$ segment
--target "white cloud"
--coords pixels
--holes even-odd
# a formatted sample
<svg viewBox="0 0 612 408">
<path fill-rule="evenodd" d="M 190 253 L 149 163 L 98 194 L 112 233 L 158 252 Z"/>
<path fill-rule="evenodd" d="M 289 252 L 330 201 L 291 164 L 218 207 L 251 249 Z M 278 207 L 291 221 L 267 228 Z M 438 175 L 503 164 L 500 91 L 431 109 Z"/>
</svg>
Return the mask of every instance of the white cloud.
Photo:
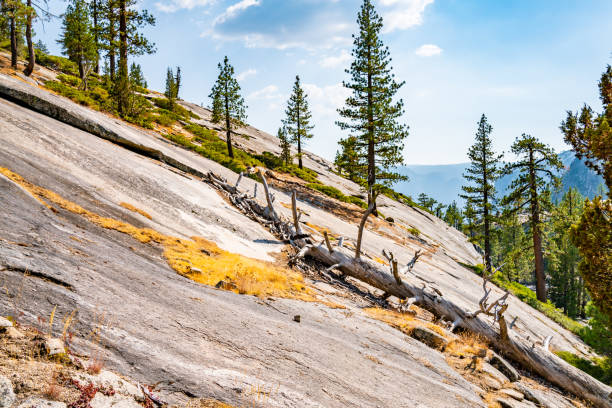
<svg viewBox="0 0 612 408">
<path fill-rule="evenodd" d="M 350 90 L 344 87 L 341 83 L 320 87 L 314 84 L 303 83 L 303 87 L 307 94 L 310 105 L 313 115 L 319 119 L 324 118 L 337 117 L 337 109 L 343 105 L 346 99 L 350 94 Z"/>
<path fill-rule="evenodd" d="M 187 9 L 191 10 L 195 7 L 206 6 L 213 3 L 216 0 L 170 0 L 170 2 L 159 2 L 155 3 L 156 8 L 161 11 L 171 13 L 177 11 L 181 9 Z"/>
<path fill-rule="evenodd" d="M 246 10 L 248 8 L 253 6 L 257 6 L 261 4 L 260 0 L 242 0 L 228 7 L 221 15 L 217 16 L 213 22 L 213 26 L 219 24 L 223 23 L 229 19 L 233 18 L 242 11 Z"/>
<path fill-rule="evenodd" d="M 438 46 L 433 44 L 424 44 L 415 50 L 415 54 L 422 57 L 429 57 L 441 54 L 443 50 Z"/>
<path fill-rule="evenodd" d="M 245 79 L 249 77 L 257 74 L 257 70 L 251 68 L 247 70 L 240 73 L 236 76 L 237 80 L 241 82 L 245 80 Z"/>
<path fill-rule="evenodd" d="M 384 21 L 384 26 L 383 31 L 386 33 L 398 30 L 404 30 L 422 24 L 423 20 L 423 14 L 426 7 L 434 2 L 434 0 L 379 0 L 382 6 L 389 8 L 388 10 L 384 10 L 382 14 Z"/>
<path fill-rule="evenodd" d="M 273 100 L 279 100 L 283 98 L 283 96 L 276 85 L 269 85 L 248 95 L 249 100 L 250 99 Z"/>
<path fill-rule="evenodd" d="M 326 57 L 321 60 L 320 65 L 325 68 L 334 68 L 345 65 L 351 60 L 351 55 L 346 50 L 342 50 L 339 55 Z"/>
</svg>

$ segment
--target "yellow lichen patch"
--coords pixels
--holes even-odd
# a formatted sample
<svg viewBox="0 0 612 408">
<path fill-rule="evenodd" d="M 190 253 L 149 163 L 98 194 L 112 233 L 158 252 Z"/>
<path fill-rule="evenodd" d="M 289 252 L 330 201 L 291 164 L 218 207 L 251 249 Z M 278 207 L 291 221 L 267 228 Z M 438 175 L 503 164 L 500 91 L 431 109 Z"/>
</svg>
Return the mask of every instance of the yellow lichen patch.
<svg viewBox="0 0 612 408">
<path fill-rule="evenodd" d="M 306 225 L 310 228 L 322 234 L 326 231 L 329 235 L 331 232 L 328 227 L 323 227 L 313 224 L 309 222 L 306 222 Z"/>
<path fill-rule="evenodd" d="M 135 212 L 151 220 L 152 218 L 148 213 L 130 204 L 125 202 L 121 202 L 119 205 L 124 208 L 125 208 L 133 212 Z"/>
<path fill-rule="evenodd" d="M 170 237 L 164 244 L 164 255 L 168 261 L 169 265 L 179 273 L 195 281 L 209 285 L 216 285 L 222 281 L 226 284 L 222 286 L 241 294 L 251 294 L 259 296 L 275 296 L 299 298 L 305 300 L 314 299 L 306 287 L 300 274 L 274 265 L 270 263 L 246 257 L 220 249 L 216 244 L 203 238 L 194 237 L 190 240 L 179 239 Z"/>
<path fill-rule="evenodd" d="M 375 262 L 380 263 L 380 264 L 388 266 L 389 265 L 388 262 L 379 257 L 374 256 L 376 257 L 373 258 Z"/>
<path fill-rule="evenodd" d="M 203 238 L 193 236 L 191 240 L 169 236 L 149 228 L 139 228 L 125 222 L 101 216 L 65 199 L 52 191 L 36 186 L 10 170 L 0 167 L 0 172 L 23 187 L 42 203 L 50 207 L 45 201 L 46 200 L 66 210 L 84 217 L 91 222 L 101 227 L 118 231 L 129 235 L 143 243 L 158 243 L 164 247 L 164 255 L 169 265 L 180 274 L 207 285 L 215 285 L 221 281 L 226 282 L 223 287 L 242 294 L 250 294 L 264 297 L 273 296 L 302 299 L 312 301 L 317 300 L 304 283 L 302 276 L 296 272 L 265 262 L 222 250 L 214 243 Z"/>
<path fill-rule="evenodd" d="M 398 329 L 406 334 L 410 335 L 414 329 L 419 326 L 423 326 L 445 337 L 447 336 L 446 332 L 440 327 L 433 323 L 416 319 L 412 315 L 391 310 L 379 308 L 365 308 L 364 311 L 371 317 L 386 323 L 393 327 Z"/>
</svg>

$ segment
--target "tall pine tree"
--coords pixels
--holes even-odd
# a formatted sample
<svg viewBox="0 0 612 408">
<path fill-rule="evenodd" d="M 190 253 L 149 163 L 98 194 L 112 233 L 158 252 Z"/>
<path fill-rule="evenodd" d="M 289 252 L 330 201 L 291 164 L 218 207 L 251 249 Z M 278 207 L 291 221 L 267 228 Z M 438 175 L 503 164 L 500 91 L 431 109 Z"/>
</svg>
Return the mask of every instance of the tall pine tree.
<svg viewBox="0 0 612 408">
<path fill-rule="evenodd" d="M 513 206 L 512 212 L 524 212 L 528 215 L 533 244 L 533 249 L 535 265 L 536 293 L 538 300 L 546 302 L 547 298 L 546 291 L 546 280 L 542 241 L 542 217 L 544 212 L 550 209 L 550 191 L 546 176 L 555 186 L 560 182 L 556 174 L 563 167 L 559 158 L 552 149 L 532 136 L 524 134 L 515 140 L 511 148 L 512 152 L 519 157 L 518 161 L 505 165 L 504 174 L 518 174 L 510 185 L 510 192 L 501 202 Z"/>
<path fill-rule="evenodd" d="M 82 84 L 83 89 L 87 90 L 87 77 L 90 70 L 94 67 L 97 57 L 94 38 L 89 16 L 89 8 L 85 0 L 71 0 L 63 17 L 63 21 L 62 25 L 63 31 L 58 42 L 62 47 L 63 51 L 69 58 L 77 64 Z"/>
<path fill-rule="evenodd" d="M 294 86 L 285 111 L 286 117 L 284 123 L 291 142 L 297 146 L 298 167 L 303 169 L 302 152 L 302 144 L 308 139 L 314 137 L 310 132 L 313 127 L 310 122 L 312 118 L 308 103 L 307 96 L 301 85 L 299 76 L 296 76 Z"/>
<path fill-rule="evenodd" d="M 472 164 L 466 170 L 464 177 L 469 184 L 461 187 L 465 193 L 460 196 L 467 200 L 473 208 L 475 217 L 480 217 L 476 224 L 479 232 L 471 238 L 484 245 L 485 268 L 488 275 L 491 271 L 491 233 L 495 217 L 495 182 L 499 176 L 500 170 L 499 166 L 502 155 L 497 155 L 493 150 L 491 137 L 492 127 L 488 122 L 486 117 L 483 113 L 478 124 L 475 143 L 470 148 L 467 154 Z"/>
<path fill-rule="evenodd" d="M 150 54 L 155 52 L 155 48 L 154 44 L 144 37 L 140 31 L 141 28 L 147 25 L 155 25 L 155 18 L 145 10 L 136 7 L 136 0 L 117 0 L 119 15 L 119 65 L 118 78 L 116 84 L 115 94 L 117 101 L 118 110 L 121 115 L 128 115 L 129 100 L 133 93 L 133 89 L 130 85 L 128 66 L 128 56 L 132 55 L 137 56 L 137 55 Z"/>
<path fill-rule="evenodd" d="M 350 130 L 357 139 L 355 149 L 358 154 L 367 164 L 367 173 L 360 176 L 366 181 L 368 191 L 375 190 L 381 185 L 388 186 L 399 180 L 407 179 L 394 170 L 395 166 L 403 163 L 403 143 L 408 134 L 408 127 L 397 121 L 404 113 L 402 100 L 393 101 L 394 96 L 404 83 L 396 81 L 392 73 L 390 53 L 381 40 L 380 35 L 383 25 L 383 20 L 377 13 L 371 0 L 364 0 L 358 15 L 359 32 L 353 36 L 352 64 L 346 72 L 351 76 L 350 82 L 343 82 L 344 86 L 352 91 L 352 95 L 346 99 L 345 106 L 337 111 L 345 119 L 336 123 L 343 130 Z M 367 194 L 370 200 L 373 194 Z"/>
<path fill-rule="evenodd" d="M 246 117 L 246 106 L 243 98 L 240 94 L 241 89 L 239 84 L 235 77 L 235 72 L 226 55 L 222 64 L 218 63 L 219 74 L 209 96 L 212 100 L 212 121 L 222 125 L 226 133 L 226 141 L 229 156 L 234 158 L 231 139 L 231 133 L 233 129 L 245 126 Z"/>
</svg>

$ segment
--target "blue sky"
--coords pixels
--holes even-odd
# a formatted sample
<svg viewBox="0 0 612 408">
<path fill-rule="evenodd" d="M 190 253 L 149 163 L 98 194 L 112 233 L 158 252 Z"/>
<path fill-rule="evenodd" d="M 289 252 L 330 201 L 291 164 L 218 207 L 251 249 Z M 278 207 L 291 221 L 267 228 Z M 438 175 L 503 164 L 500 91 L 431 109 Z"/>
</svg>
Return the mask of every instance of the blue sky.
<svg viewBox="0 0 612 408">
<path fill-rule="evenodd" d="M 606 64 L 612 64 L 612 0 L 573 1 L 559 0 L 374 0 L 375 5 L 385 21 L 384 43 L 389 45 L 396 77 L 407 82 L 399 93 L 405 104 L 404 122 L 411 127 L 404 154 L 406 164 L 441 164 L 465 162 L 467 149 L 472 144 L 477 121 L 483 112 L 490 118 L 496 149 L 507 152 L 514 138 L 525 132 L 538 137 L 558 150 L 567 150 L 558 127 L 567 109 L 575 109 L 585 102 L 599 109 L 596 83 Z M 296 74 L 300 75 L 309 96 L 315 127 L 307 149 L 333 160 L 339 138 L 346 135 L 333 124 L 337 118 L 336 108 L 341 106 L 348 92 L 340 84 L 347 76 L 343 71 L 350 64 L 351 36 L 356 30 L 356 15 L 362 0 L 144 0 L 138 5 L 152 12 L 157 18 L 156 26 L 145 31 L 157 45 L 157 54 L 137 58 L 152 89 L 163 90 L 166 67 L 181 65 L 183 75 L 182 98 L 198 103 L 211 104 L 207 96 L 217 75 L 217 64 L 226 54 L 237 71 L 248 107 L 248 123 L 274 134 L 278 128 Z M 59 21 L 38 25 L 36 32 L 54 53 L 58 52 Z M 65 6 L 65 1 L 51 0 L 51 9 L 59 14 Z"/>
</svg>

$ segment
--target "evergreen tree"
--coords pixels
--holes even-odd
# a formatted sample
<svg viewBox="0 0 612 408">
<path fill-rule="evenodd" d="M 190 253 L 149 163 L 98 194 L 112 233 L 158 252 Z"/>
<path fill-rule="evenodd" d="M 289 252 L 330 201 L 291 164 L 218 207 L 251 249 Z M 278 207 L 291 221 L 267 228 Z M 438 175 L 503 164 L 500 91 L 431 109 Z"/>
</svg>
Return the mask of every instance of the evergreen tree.
<svg viewBox="0 0 612 408">
<path fill-rule="evenodd" d="M 38 40 L 34 46 L 35 49 L 44 54 L 49 54 L 49 51 L 47 47 L 43 41 L 42 40 Z"/>
<path fill-rule="evenodd" d="M 288 166 L 292 164 L 291 147 L 290 141 L 288 136 L 286 127 L 283 126 L 278 129 L 277 135 L 279 139 L 279 144 L 281 149 L 281 153 L 280 157 L 284 165 L 284 166 Z"/>
<path fill-rule="evenodd" d="M 467 200 L 465 209 L 463 213 L 465 221 L 463 228 L 463 232 L 468 236 L 471 242 L 474 242 L 476 237 L 477 223 L 477 215 L 475 210 L 470 200 Z"/>
<path fill-rule="evenodd" d="M 350 130 L 357 139 L 355 150 L 367 164 L 367 173 L 359 176 L 366 181 L 368 191 L 380 189 L 381 185 L 388 186 L 399 180 L 407 179 L 395 171 L 395 166 L 403 163 L 403 143 L 408 134 L 408 127 L 397 121 L 403 114 L 403 100 L 393 101 L 394 96 L 404 83 L 396 81 L 391 71 L 391 60 L 388 48 L 383 45 L 380 35 L 383 24 L 382 18 L 377 14 L 371 0 L 364 0 L 358 15 L 359 34 L 353 36 L 353 61 L 347 72 L 351 78 L 350 82 L 343 82 L 344 86 L 352 91 L 352 95 L 346 99 L 345 107 L 337 110 L 344 120 L 336 123 L 343 130 Z M 368 200 L 374 195 L 368 194 Z"/>
<path fill-rule="evenodd" d="M 69 58 L 77 64 L 82 84 L 83 89 L 87 90 L 87 77 L 91 69 L 95 63 L 96 55 L 96 50 L 89 17 L 89 8 L 84 0 L 71 0 L 63 17 L 63 21 L 62 25 L 63 31 L 58 42 L 62 47 L 63 51 Z"/>
<path fill-rule="evenodd" d="M 28 50 L 28 63 L 23 73 L 27 76 L 31 75 L 34 69 L 35 63 L 35 56 L 32 29 L 33 20 L 35 19 L 37 15 L 32 3 L 32 0 L 26 0 L 25 11 L 24 9 L 26 20 L 26 26 L 25 33 Z"/>
<path fill-rule="evenodd" d="M 147 88 L 147 83 L 144 77 L 141 66 L 139 64 L 133 63 L 132 63 L 130 67 L 130 82 L 134 85 L 140 88 Z"/>
<path fill-rule="evenodd" d="M 471 238 L 484 244 L 484 250 L 485 266 L 487 274 L 491 274 L 491 232 L 495 218 L 495 182 L 498 178 L 500 173 L 499 165 L 502 155 L 498 155 L 493 151 L 491 138 L 492 126 L 488 123 L 485 115 L 483 114 L 478 124 L 475 143 L 470 147 L 468 154 L 471 164 L 463 176 L 469 184 L 461 187 L 465 193 L 460 196 L 465 199 L 473 206 L 474 218 L 481 217 L 476 223 L 478 233 Z"/>
<path fill-rule="evenodd" d="M 559 180 L 555 173 L 563 167 L 561 161 L 552 149 L 535 138 L 529 135 L 524 134 L 515 140 L 511 148 L 512 152 L 519 157 L 518 161 L 505 165 L 504 174 L 517 174 L 516 178 L 511 182 L 509 194 L 503 200 L 504 204 L 513 205 L 512 212 L 520 212 L 525 211 L 528 216 L 533 243 L 533 249 L 535 264 L 536 294 L 538 299 L 543 302 L 547 301 L 546 288 L 546 280 L 542 241 L 542 214 L 550 208 L 550 193 L 545 177 L 546 175 L 554 185 L 558 185 Z"/>
<path fill-rule="evenodd" d="M 168 66 L 165 84 L 165 95 L 168 100 L 170 110 L 173 110 L 177 92 L 176 89 L 177 89 L 176 78 L 171 68 Z"/>
<path fill-rule="evenodd" d="M 26 9 L 21 0 L 3 0 L 2 6 L 3 15 L 8 21 L 9 38 L 11 58 L 11 66 L 13 69 L 17 69 L 17 65 L 19 53 L 18 43 L 21 36 L 20 27 L 24 22 L 26 14 Z"/>
<path fill-rule="evenodd" d="M 425 193 L 420 193 L 417 198 L 418 202 L 419 205 L 423 208 L 432 213 L 433 213 L 433 209 L 435 204 L 436 204 L 436 200 L 430 197 Z"/>
<path fill-rule="evenodd" d="M 102 47 L 100 40 L 102 28 L 100 24 L 102 9 L 100 5 L 101 0 L 91 0 L 90 5 L 90 12 L 92 20 L 92 29 L 96 51 L 96 63 L 94 68 L 94 72 L 99 75 L 100 71 L 100 66 L 99 62 L 100 58 L 100 51 Z"/>
<path fill-rule="evenodd" d="M 235 72 L 226 55 L 222 64 L 218 63 L 219 74 L 216 82 L 213 87 L 209 96 L 212 100 L 212 122 L 221 124 L 226 132 L 226 139 L 229 157 L 234 157 L 231 141 L 231 131 L 236 128 L 245 126 L 246 117 L 246 106 L 243 98 L 240 94 L 241 89 L 239 84 L 235 77 Z"/>
<path fill-rule="evenodd" d="M 548 238 L 550 242 L 549 249 L 546 259 L 550 276 L 549 291 L 549 298 L 556 306 L 563 309 L 564 313 L 573 318 L 578 316 L 585 317 L 584 313 L 587 299 L 582 279 L 578 271 L 578 266 L 580 259 L 578 248 L 571 242 L 570 227 L 579 221 L 583 211 L 584 199 L 576 189 L 570 188 L 559 203 L 553 207 L 547 227 Z"/>
<path fill-rule="evenodd" d="M 181 74 L 181 70 L 180 66 L 178 66 L 176 71 L 175 82 L 176 89 L 175 90 L 175 98 L 178 99 L 179 99 L 179 95 L 181 84 L 182 77 Z"/>
<path fill-rule="evenodd" d="M 579 249 L 583 259 L 579 267 L 586 286 L 597 308 L 609 318 L 605 320 L 612 330 L 612 200 L 612 132 L 611 128 L 612 118 L 612 68 L 609 64 L 599 80 L 599 92 L 603 107 L 603 112 L 595 115 L 592 109 L 585 105 L 580 114 L 568 111 L 566 120 L 562 122 L 561 129 L 567 142 L 571 144 L 578 157 L 586 159 L 586 165 L 603 176 L 608 189 L 608 201 L 597 196 L 592 202 L 587 200 L 582 218 L 572 229 L 573 242 Z"/>
<path fill-rule="evenodd" d="M 506 277 L 509 281 L 526 282 L 533 282 L 533 276 L 532 272 L 533 258 L 530 251 L 529 238 L 525 231 L 524 224 L 520 222 L 518 213 L 504 210 L 502 216 L 497 219 L 499 227 L 492 236 L 494 242 L 492 246 L 492 257 L 500 265 L 504 265 L 502 270 Z"/>
<path fill-rule="evenodd" d="M 453 201 L 447 208 L 443 218 L 446 223 L 458 230 L 461 231 L 463 226 L 463 215 L 456 202 L 457 201 Z"/>
<path fill-rule="evenodd" d="M 297 75 L 292 92 L 292 93 L 287 103 L 287 107 L 285 111 L 286 117 L 284 123 L 291 142 L 297 146 L 298 167 L 303 169 L 302 154 L 302 145 L 306 140 L 314 137 L 310 132 L 314 126 L 310 124 L 312 116 L 309 107 L 306 94 L 301 86 L 300 79 Z"/>
<path fill-rule="evenodd" d="M 364 162 L 360 157 L 357 151 L 358 138 L 354 136 L 348 136 L 348 137 L 339 141 L 340 149 L 336 154 L 334 162 L 339 173 L 350 180 L 360 184 L 364 183 L 360 176 L 366 173 Z"/>
<path fill-rule="evenodd" d="M 128 60 L 128 56 L 132 55 L 136 56 L 146 54 L 150 54 L 155 52 L 154 44 L 144 37 L 140 31 L 143 26 L 155 24 L 155 18 L 146 11 L 136 8 L 136 0 L 117 0 L 119 15 L 119 67 L 117 85 L 115 92 L 119 114 L 124 115 L 128 114 L 129 99 L 133 96 L 133 90 L 129 83 Z"/>
</svg>

